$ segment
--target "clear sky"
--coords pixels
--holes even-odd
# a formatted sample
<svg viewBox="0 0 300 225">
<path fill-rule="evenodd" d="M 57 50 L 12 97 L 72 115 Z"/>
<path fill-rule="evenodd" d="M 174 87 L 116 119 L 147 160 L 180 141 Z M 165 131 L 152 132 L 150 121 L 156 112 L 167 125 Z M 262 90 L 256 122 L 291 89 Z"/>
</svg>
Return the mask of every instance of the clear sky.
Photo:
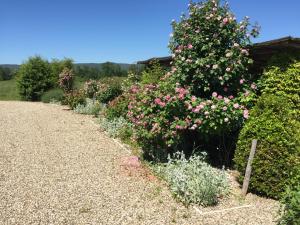
<svg viewBox="0 0 300 225">
<path fill-rule="evenodd" d="M 188 0 L 0 0 L 0 64 L 9 63 L 20 63 L 30 56 L 37 54 L 49 59 L 56 58 L 71 57 L 76 62 L 102 62 L 109 61 L 130 63 L 156 56 L 165 56 L 169 54 L 168 46 L 169 35 L 171 31 L 171 19 L 179 19 L 181 13 L 187 9 Z M 262 28 L 260 37 L 255 42 L 273 39 L 290 35 L 300 38 L 300 0 L 229 0 L 230 6 L 239 19 L 245 16 L 250 16 L 252 22 L 258 21 Z"/>
</svg>

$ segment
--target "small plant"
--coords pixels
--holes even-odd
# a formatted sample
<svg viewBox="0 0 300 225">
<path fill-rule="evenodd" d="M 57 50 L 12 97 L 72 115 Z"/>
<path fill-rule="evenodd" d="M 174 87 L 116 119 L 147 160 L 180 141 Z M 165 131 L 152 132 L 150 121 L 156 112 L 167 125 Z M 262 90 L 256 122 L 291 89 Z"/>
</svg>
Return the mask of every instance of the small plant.
<svg viewBox="0 0 300 225">
<path fill-rule="evenodd" d="M 221 171 L 210 166 L 204 160 L 206 155 L 198 156 L 192 156 L 189 160 L 185 158 L 184 153 L 175 153 L 172 160 L 169 156 L 169 160 L 167 164 L 162 164 L 159 166 L 154 167 L 154 170 L 160 174 L 169 184 L 171 190 L 176 197 L 186 204 L 194 203 L 199 204 L 204 206 L 208 206 L 217 204 L 220 197 L 224 196 L 228 193 L 229 189 L 229 183 L 225 171 Z"/>
<path fill-rule="evenodd" d="M 296 225 L 300 224 L 300 183 L 296 186 L 292 187 L 288 187 L 283 196 L 281 200 L 282 206 L 281 210 L 282 210 L 283 215 L 279 222 L 279 225 Z"/>
<path fill-rule="evenodd" d="M 86 103 L 86 99 L 84 94 L 82 90 L 76 90 L 69 93 L 66 93 L 64 97 L 63 103 L 69 105 L 71 109 L 73 109 L 78 105 L 85 105 Z"/>
<path fill-rule="evenodd" d="M 93 115 L 97 116 L 101 110 L 102 108 L 101 104 L 97 101 L 94 101 L 90 99 L 86 99 L 86 104 L 78 104 L 74 109 L 75 112 L 81 114 Z"/>
<path fill-rule="evenodd" d="M 121 117 L 110 120 L 109 120 L 105 118 L 101 118 L 100 121 L 100 127 L 105 131 L 106 131 L 109 136 L 115 138 L 120 136 L 120 134 L 124 133 L 124 129 L 129 129 L 131 128 L 131 124 L 122 117 Z"/>
</svg>

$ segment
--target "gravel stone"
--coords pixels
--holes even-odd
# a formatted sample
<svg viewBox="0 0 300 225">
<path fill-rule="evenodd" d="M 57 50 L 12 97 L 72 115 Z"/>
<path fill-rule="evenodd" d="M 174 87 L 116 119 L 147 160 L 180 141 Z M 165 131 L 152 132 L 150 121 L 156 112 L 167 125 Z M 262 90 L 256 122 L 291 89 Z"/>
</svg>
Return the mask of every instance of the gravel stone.
<svg viewBox="0 0 300 225">
<path fill-rule="evenodd" d="M 236 192 L 215 207 L 205 208 L 197 207 L 204 212 L 242 205 L 251 204 L 255 207 L 206 215 L 201 215 L 191 206 L 187 208 L 173 198 L 165 184 L 152 176 L 138 172 L 139 175 L 122 171 L 122 159 L 131 156 L 100 130 L 91 117 L 76 114 L 62 106 L 41 103 L 19 102 L 0 102 L 0 225 L 42 225 L 46 224 L 57 225 L 93 225 L 104 224 L 153 225 L 176 224 L 185 225 L 202 224 L 215 225 L 220 224 L 224 225 L 275 224 L 278 207 L 277 201 L 261 198 L 254 195 L 248 195 L 246 200 L 242 200 Z"/>
</svg>

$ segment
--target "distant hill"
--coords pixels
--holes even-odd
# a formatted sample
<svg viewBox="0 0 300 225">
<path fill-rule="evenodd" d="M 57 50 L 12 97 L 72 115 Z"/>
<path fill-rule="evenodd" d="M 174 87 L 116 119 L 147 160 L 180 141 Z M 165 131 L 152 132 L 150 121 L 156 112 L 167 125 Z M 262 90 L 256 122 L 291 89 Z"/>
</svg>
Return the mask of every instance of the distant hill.
<svg viewBox="0 0 300 225">
<path fill-rule="evenodd" d="M 0 67 L 5 68 L 13 69 L 17 69 L 21 66 L 20 65 L 14 64 L 0 64 Z"/>
<path fill-rule="evenodd" d="M 101 68 L 104 63 L 77 63 L 73 64 L 77 67 L 78 66 L 83 66 L 88 67 L 101 69 Z M 0 64 L 0 67 L 14 69 L 18 69 L 20 66 L 21 65 L 13 64 Z M 128 70 L 128 68 L 132 65 L 134 64 L 117 63 L 112 63 L 115 64 L 116 64 L 120 66 L 122 70 Z"/>
</svg>

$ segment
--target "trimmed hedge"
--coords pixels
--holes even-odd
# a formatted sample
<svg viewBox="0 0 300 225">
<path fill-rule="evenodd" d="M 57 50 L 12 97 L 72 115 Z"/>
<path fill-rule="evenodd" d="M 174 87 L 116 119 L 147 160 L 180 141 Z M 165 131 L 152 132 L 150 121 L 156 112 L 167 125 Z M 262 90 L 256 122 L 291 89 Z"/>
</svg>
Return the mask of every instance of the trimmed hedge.
<svg viewBox="0 0 300 225">
<path fill-rule="evenodd" d="M 242 181 L 251 147 L 251 141 L 254 139 L 258 139 L 258 144 L 256 154 L 253 162 L 251 178 L 249 189 L 254 192 L 278 199 L 280 195 L 284 190 L 286 185 L 290 182 L 294 175 L 293 172 L 296 165 L 299 165 L 300 150 L 299 148 L 300 144 L 299 139 L 300 123 L 293 116 L 291 112 L 291 104 L 287 98 L 273 95 L 266 95 L 261 97 L 251 113 L 251 117 L 250 118 L 240 133 L 234 160 L 236 167 L 241 173 L 241 179 Z"/>
<path fill-rule="evenodd" d="M 300 122 L 299 118 L 300 100 L 299 96 L 300 90 L 300 62 L 284 67 L 278 67 L 274 66 L 270 67 L 263 75 L 260 82 L 262 89 L 262 95 L 258 100 L 257 104 L 250 113 L 250 118 L 240 133 L 234 160 L 236 167 L 241 173 L 241 181 L 244 175 L 252 139 L 258 139 L 257 152 L 253 164 L 253 170 L 249 187 L 251 191 L 278 199 L 284 191 L 286 186 L 295 182 L 295 178 L 299 175 L 300 161 Z"/>
</svg>

